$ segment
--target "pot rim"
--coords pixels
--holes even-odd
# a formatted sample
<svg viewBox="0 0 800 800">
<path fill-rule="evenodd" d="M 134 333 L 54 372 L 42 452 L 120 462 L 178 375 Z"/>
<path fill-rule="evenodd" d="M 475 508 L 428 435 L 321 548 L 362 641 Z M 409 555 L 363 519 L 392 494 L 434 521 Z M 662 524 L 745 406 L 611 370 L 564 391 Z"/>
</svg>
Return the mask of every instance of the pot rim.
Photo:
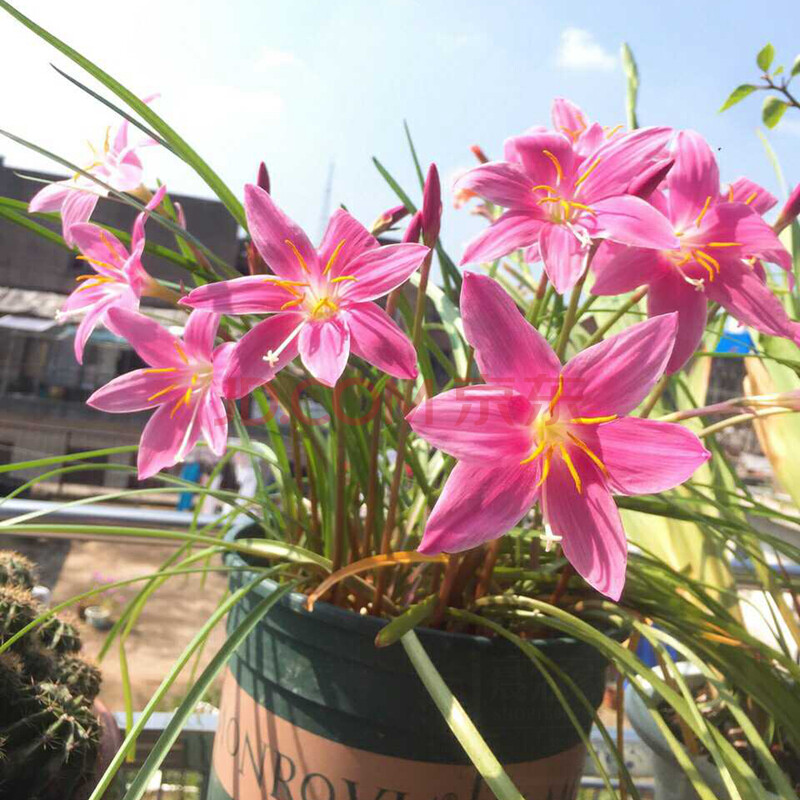
<svg viewBox="0 0 800 800">
<path fill-rule="evenodd" d="M 278 600 L 281 605 L 289 606 L 296 613 L 317 616 L 320 622 L 351 629 L 356 628 L 365 629 L 375 634 L 387 625 L 390 620 L 356 612 L 341 608 L 325 601 L 315 601 L 313 613 L 306 608 L 307 595 L 294 591 Z M 514 645 L 501 637 L 492 637 L 458 632 L 444 631 L 431 628 L 421 628 L 417 631 L 423 638 L 440 639 L 468 642 L 478 648 L 485 649 L 496 648 L 500 643 Z M 525 641 L 539 648 L 545 648 L 557 646 L 583 646 L 598 650 L 592 644 L 572 636 L 556 636 L 552 638 L 525 639 Z M 234 524 L 225 535 L 225 541 L 232 542 L 244 537 L 245 532 L 252 527 L 260 527 L 259 524 L 248 519 Z M 250 566 L 239 552 L 230 550 L 223 554 L 224 562 L 230 566 Z M 266 597 L 265 588 L 279 585 L 274 581 L 268 578 L 251 590 Z M 621 627 L 603 634 L 617 640 L 627 638 L 627 633 Z"/>
</svg>

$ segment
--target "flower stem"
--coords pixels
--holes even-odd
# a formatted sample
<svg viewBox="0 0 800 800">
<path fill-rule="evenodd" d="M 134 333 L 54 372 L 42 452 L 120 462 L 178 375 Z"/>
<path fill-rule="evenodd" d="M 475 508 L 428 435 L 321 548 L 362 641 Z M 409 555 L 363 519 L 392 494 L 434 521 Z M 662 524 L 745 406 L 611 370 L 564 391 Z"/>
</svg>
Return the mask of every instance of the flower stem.
<svg viewBox="0 0 800 800">
<path fill-rule="evenodd" d="M 662 375 L 662 376 L 653 388 L 649 397 L 646 401 L 640 416 L 643 419 L 647 418 L 653 410 L 661 397 L 669 382 L 670 376 L 668 375 Z"/>
<path fill-rule="evenodd" d="M 778 407 L 780 408 L 770 408 L 750 413 L 743 413 L 711 425 L 703 429 L 698 435 L 702 438 L 732 426 L 764 417 L 787 413 L 795 413 L 794 409 Z"/>
<path fill-rule="evenodd" d="M 163 300 L 173 305 L 177 305 L 182 295 L 178 292 L 165 286 L 158 281 L 154 279 L 147 285 L 143 295 Z"/>
<path fill-rule="evenodd" d="M 647 294 L 648 287 L 644 286 L 637 290 L 622 307 L 617 310 L 608 321 L 593 334 L 587 343 L 587 347 L 591 346 L 602 340 L 605 335 L 611 328 L 618 321 Z"/>
<path fill-rule="evenodd" d="M 528 312 L 527 319 L 534 327 L 538 327 L 542 304 L 545 296 L 548 283 L 548 274 L 543 270 L 536 292 L 534 301 L 531 305 Z"/>
<path fill-rule="evenodd" d="M 569 304 L 555 350 L 559 358 L 563 361 L 569 339 L 570 334 L 577 318 L 577 310 L 582 288 L 588 273 L 584 272 L 583 276 L 580 278 L 573 288 Z"/>
</svg>

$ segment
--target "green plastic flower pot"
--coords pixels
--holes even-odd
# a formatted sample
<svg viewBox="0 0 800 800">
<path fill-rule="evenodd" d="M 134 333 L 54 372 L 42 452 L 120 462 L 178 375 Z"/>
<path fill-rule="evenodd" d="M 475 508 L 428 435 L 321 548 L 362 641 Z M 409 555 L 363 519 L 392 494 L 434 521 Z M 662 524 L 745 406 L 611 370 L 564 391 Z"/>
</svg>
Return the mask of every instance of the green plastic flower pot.
<svg viewBox="0 0 800 800">
<path fill-rule="evenodd" d="M 209 800 L 299 800 L 490 800 L 491 796 L 426 692 L 400 644 L 377 650 L 373 640 L 386 621 L 361 615 L 321 602 L 308 613 L 303 594 L 290 594 L 276 604 L 231 659 L 224 680 Z M 417 635 L 439 671 L 526 798 L 568 800 L 575 795 L 586 755 L 579 735 L 545 681 L 527 657 L 506 640 L 421 629 Z M 543 652 L 570 675 L 596 708 L 604 692 L 606 661 L 593 647 L 573 639 L 555 638 L 536 642 Z M 276 586 L 265 580 L 230 612 L 229 631 Z M 576 699 L 571 707 L 585 733 L 591 728 L 591 716 Z M 252 579 L 254 574 L 243 571 L 231 574 L 232 591 Z M 258 530 L 244 526 L 230 533 L 231 538 L 258 537 Z M 228 566 L 246 566 L 238 553 L 226 554 Z"/>
</svg>

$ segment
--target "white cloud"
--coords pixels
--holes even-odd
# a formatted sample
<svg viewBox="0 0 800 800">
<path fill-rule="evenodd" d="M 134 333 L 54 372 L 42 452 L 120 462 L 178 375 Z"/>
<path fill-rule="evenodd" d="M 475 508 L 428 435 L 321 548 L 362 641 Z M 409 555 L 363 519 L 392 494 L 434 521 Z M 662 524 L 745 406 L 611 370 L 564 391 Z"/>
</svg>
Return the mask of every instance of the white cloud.
<svg viewBox="0 0 800 800">
<path fill-rule="evenodd" d="M 287 67 L 300 67 L 304 66 L 303 62 L 293 52 L 265 46 L 260 50 L 255 59 L 253 67 L 257 70 L 266 72 Z"/>
<path fill-rule="evenodd" d="M 593 70 L 610 71 L 615 68 L 617 61 L 616 57 L 595 40 L 594 35 L 588 30 L 570 27 L 562 30 L 557 58 L 557 65 L 562 68 L 574 70 Z"/>
</svg>

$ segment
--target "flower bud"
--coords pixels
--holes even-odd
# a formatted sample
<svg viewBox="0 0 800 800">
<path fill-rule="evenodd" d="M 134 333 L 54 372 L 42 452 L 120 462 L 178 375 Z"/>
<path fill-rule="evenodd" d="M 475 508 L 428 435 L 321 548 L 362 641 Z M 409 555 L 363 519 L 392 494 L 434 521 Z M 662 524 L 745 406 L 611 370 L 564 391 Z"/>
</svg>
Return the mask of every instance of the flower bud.
<svg viewBox="0 0 800 800">
<path fill-rule="evenodd" d="M 479 145 L 471 145 L 470 149 L 480 163 L 486 163 L 490 160 Z"/>
<path fill-rule="evenodd" d="M 438 171 L 435 164 L 431 163 L 424 186 L 421 218 L 424 243 L 429 247 L 433 247 L 438 239 L 441 224 L 442 206 L 440 181 Z"/>
<path fill-rule="evenodd" d="M 776 233 L 780 233 L 784 229 L 790 225 L 800 214 L 800 182 L 794 188 L 783 208 L 780 213 L 778 218 L 773 227 Z"/>
<path fill-rule="evenodd" d="M 422 213 L 418 211 L 412 217 L 409 223 L 402 240 L 403 243 L 418 243 L 422 232 Z"/>
<path fill-rule="evenodd" d="M 370 231 L 374 237 L 388 230 L 405 217 L 409 212 L 405 205 L 398 205 L 387 210 L 377 217 L 371 226 Z"/>
<path fill-rule="evenodd" d="M 265 163 L 262 161 L 259 166 L 256 183 L 262 189 L 269 194 L 270 192 L 270 177 Z"/>
<path fill-rule="evenodd" d="M 675 162 L 675 158 L 656 161 L 643 171 L 637 177 L 633 179 L 627 190 L 628 194 L 639 197 L 644 200 L 648 200 L 655 190 L 656 191 L 665 178 Z"/>
</svg>

